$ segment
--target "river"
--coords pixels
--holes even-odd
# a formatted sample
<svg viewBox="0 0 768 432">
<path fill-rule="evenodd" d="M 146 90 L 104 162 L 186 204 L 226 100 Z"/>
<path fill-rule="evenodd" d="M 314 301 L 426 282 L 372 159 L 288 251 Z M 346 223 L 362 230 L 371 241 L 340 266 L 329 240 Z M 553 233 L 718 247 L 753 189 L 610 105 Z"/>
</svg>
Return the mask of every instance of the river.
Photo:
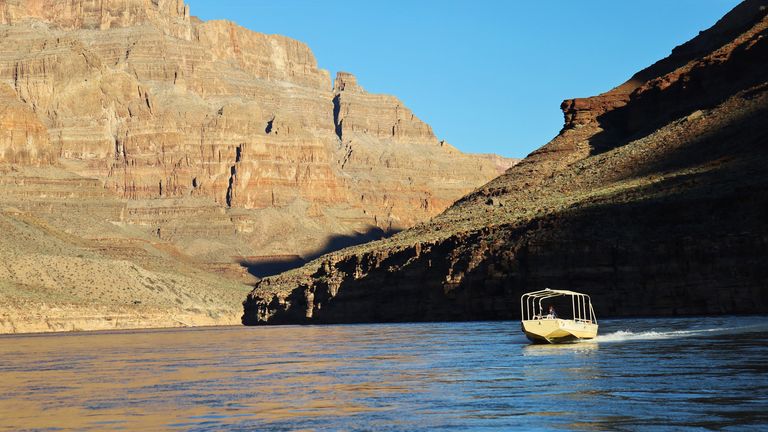
<svg viewBox="0 0 768 432">
<path fill-rule="evenodd" d="M 600 324 L 600 336 L 593 342 L 547 346 L 527 344 L 516 322 L 445 323 L 272 327 L 235 327 L 15 336 L 0 336 L 0 430 L 158 430 L 373 430 L 396 431 L 437 430 L 567 430 L 768 429 L 768 317 L 717 317 L 711 318 L 604 320 Z"/>
</svg>

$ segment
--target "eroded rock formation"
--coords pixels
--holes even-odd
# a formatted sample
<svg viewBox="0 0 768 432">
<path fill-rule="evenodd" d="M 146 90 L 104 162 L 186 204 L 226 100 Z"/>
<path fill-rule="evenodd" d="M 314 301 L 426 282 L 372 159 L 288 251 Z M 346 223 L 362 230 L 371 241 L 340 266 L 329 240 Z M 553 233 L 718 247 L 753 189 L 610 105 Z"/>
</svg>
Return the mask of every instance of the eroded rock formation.
<svg viewBox="0 0 768 432">
<path fill-rule="evenodd" d="M 495 319 L 518 319 L 520 294 L 546 287 L 578 290 L 591 294 L 598 314 L 614 316 L 749 313 L 768 312 L 768 178 L 765 172 L 768 157 L 768 1 L 752 0 L 743 2 L 712 27 L 617 88 L 593 98 L 566 100 L 562 106 L 566 122 L 561 134 L 500 177 L 463 198 L 434 219 L 388 239 L 327 255 L 299 269 L 260 281 L 245 302 L 244 324 Z"/>
<path fill-rule="evenodd" d="M 199 22 L 189 17 L 189 8 L 179 1 L 13 2 L 0 3 L 4 33 L 0 46 L 0 78 L 15 90 L 19 100 L 36 114 L 49 133 L 49 139 L 63 158 L 87 161 L 77 174 L 103 178 L 108 187 L 129 200 L 204 195 L 227 207 L 258 209 L 285 206 L 299 198 L 313 205 L 351 207 L 361 214 L 349 215 L 363 225 L 400 229 L 440 212 L 455 199 L 501 172 L 484 158 L 444 151 L 429 126 L 420 121 L 393 96 L 367 94 L 358 87 L 332 92 L 328 72 L 318 68 L 313 54 L 303 43 L 283 37 L 255 33 L 225 21 Z M 340 74 L 336 87 L 355 80 L 350 74 Z M 339 140 L 344 129 L 349 139 Z"/>
<path fill-rule="evenodd" d="M 241 266 L 256 268 L 266 261 L 287 262 L 285 257 L 310 258 L 318 253 L 401 230 L 439 213 L 456 199 L 498 175 L 515 161 L 463 154 L 437 140 L 430 127 L 416 118 L 396 97 L 366 93 L 350 74 L 340 74 L 334 85 L 305 44 L 282 36 L 258 34 L 226 21 L 203 22 L 192 16 L 182 0 L 0 0 L 0 163 L 6 173 L 0 204 L 9 219 L 32 218 L 41 226 L 54 226 L 53 231 L 37 230 L 33 236 L 74 235 L 89 239 L 83 247 L 96 247 L 90 240 L 131 249 L 138 254 L 151 253 L 175 269 L 201 268 L 244 282 Z M 12 265 L 4 280 L 16 288 L 26 283 Z M 79 188 L 80 181 L 94 182 L 102 192 Z M 42 247 L 40 254 L 55 259 L 57 248 Z M 112 256 L 102 256 L 108 263 L 99 271 L 114 271 Z M 8 254 L 19 248 L 4 237 Z M 64 289 L 75 281 L 59 280 Z M 125 291 L 136 290 L 135 286 L 123 284 Z M 87 296 L 80 299 L 87 311 Z M 125 243 L 124 238 L 143 239 Z"/>
</svg>

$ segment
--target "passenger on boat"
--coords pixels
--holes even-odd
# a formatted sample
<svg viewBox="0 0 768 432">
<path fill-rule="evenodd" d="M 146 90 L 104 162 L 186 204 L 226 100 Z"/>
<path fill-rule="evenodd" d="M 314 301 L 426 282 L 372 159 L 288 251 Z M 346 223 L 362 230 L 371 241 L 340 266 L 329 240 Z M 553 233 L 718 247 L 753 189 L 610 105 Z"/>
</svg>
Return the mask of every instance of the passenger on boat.
<svg viewBox="0 0 768 432">
<path fill-rule="evenodd" d="M 556 319 L 557 317 L 557 315 L 555 309 L 553 305 L 550 305 L 548 310 L 548 314 L 546 317 L 546 318 L 551 319 Z"/>
</svg>

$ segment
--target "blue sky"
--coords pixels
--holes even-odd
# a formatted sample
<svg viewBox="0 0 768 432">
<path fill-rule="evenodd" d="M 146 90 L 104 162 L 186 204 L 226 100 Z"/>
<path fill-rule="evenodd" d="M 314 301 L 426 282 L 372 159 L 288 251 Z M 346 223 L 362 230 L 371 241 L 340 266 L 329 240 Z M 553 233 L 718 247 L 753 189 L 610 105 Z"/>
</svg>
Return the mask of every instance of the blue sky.
<svg viewBox="0 0 768 432">
<path fill-rule="evenodd" d="M 306 42 L 314 52 L 320 66 L 334 73 L 340 70 L 354 73 L 369 92 L 396 94 L 415 114 L 430 124 L 437 135 L 466 152 L 495 153 L 521 158 L 556 136 L 563 123 L 559 103 L 566 98 L 590 96 L 606 91 L 628 79 L 633 73 L 668 55 L 672 48 L 692 38 L 739 3 L 735 0 L 590 0 L 586 1 L 442 0 L 337 0 L 326 2 L 312 0 L 257 0 L 237 1 L 187 0 L 193 14 L 205 20 L 226 18 L 257 32 L 282 34 Z"/>
</svg>

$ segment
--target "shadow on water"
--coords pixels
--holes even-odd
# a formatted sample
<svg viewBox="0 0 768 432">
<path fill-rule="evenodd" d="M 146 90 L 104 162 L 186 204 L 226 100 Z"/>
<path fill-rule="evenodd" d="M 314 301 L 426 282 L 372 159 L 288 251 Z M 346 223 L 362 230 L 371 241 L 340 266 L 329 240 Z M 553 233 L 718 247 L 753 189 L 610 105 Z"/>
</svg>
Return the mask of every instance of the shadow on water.
<svg viewBox="0 0 768 432">
<path fill-rule="evenodd" d="M 282 255 L 251 257 L 244 258 L 238 261 L 238 264 L 247 269 L 250 274 L 259 278 L 271 276 L 299 267 L 323 255 L 349 247 L 358 245 L 378 240 L 389 237 L 397 233 L 397 230 L 385 231 L 378 227 L 372 227 L 363 232 L 358 232 L 348 235 L 334 235 L 327 237 L 325 241 L 321 247 L 303 256 L 297 255 Z"/>
</svg>

